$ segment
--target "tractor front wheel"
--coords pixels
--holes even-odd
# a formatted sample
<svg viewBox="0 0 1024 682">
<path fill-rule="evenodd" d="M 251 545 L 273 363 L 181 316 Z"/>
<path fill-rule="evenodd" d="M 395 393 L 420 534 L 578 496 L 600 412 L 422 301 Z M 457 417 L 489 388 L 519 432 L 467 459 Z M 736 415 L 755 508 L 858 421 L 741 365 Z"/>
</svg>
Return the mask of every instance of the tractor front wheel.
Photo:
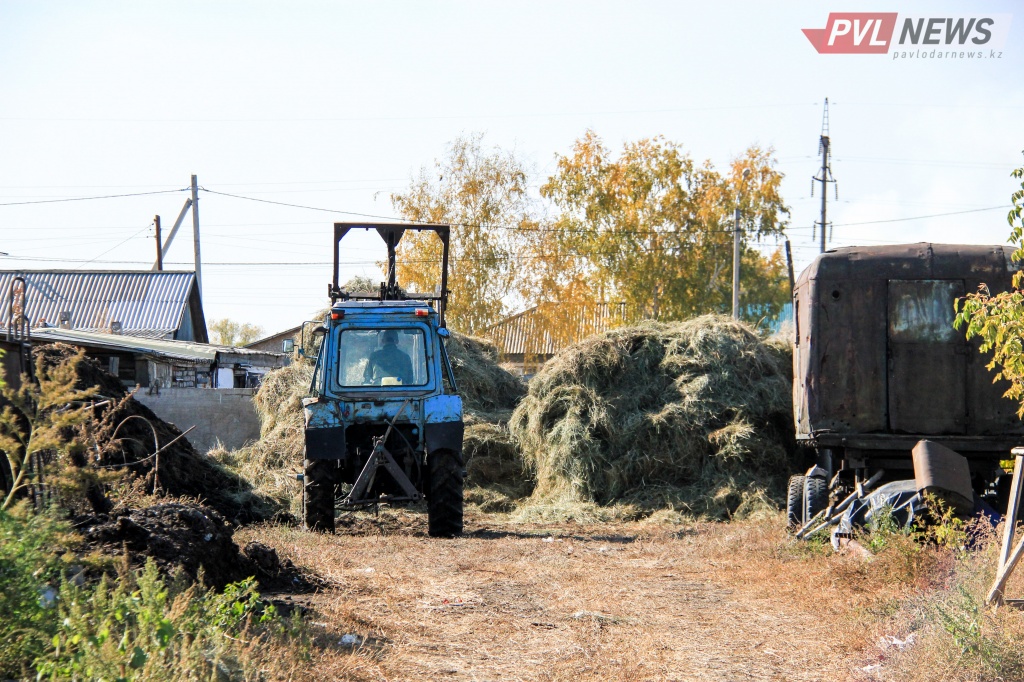
<svg viewBox="0 0 1024 682">
<path fill-rule="evenodd" d="M 463 468 L 458 456 L 454 451 L 441 449 L 430 453 L 428 459 L 429 483 L 427 492 L 428 514 L 428 532 L 431 537 L 455 537 L 461 535 L 463 528 Z"/>
<path fill-rule="evenodd" d="M 304 463 L 303 490 L 303 503 L 302 507 L 303 525 L 306 530 L 328 532 L 333 533 L 335 529 L 335 481 L 337 469 L 337 462 L 333 460 L 312 460 L 307 459 Z"/>
</svg>

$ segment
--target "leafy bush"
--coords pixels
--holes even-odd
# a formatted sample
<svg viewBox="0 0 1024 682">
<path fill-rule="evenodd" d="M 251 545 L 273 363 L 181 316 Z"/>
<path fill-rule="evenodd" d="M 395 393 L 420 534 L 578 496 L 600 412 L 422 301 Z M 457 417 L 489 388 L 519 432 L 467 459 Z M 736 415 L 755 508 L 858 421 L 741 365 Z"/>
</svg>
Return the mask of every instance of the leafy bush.
<svg viewBox="0 0 1024 682">
<path fill-rule="evenodd" d="M 59 554 L 59 548 L 69 543 L 66 526 L 49 514 L 37 514 L 23 502 L 0 512 L 0 643 L 0 678 L 23 678 L 27 673 L 27 668 L 35 658 L 46 651 L 57 624 L 55 600 L 65 562 Z"/>
<path fill-rule="evenodd" d="M 279 617 L 273 606 L 260 601 L 253 578 L 229 585 L 222 593 L 202 588 L 199 583 L 189 584 L 180 579 L 163 580 L 155 563 L 150 561 L 143 570 L 123 572 L 112 585 L 105 577 L 95 587 L 79 587 L 68 581 L 61 584 L 57 610 L 58 625 L 47 652 L 35 661 L 39 676 L 60 679 L 176 680 L 185 679 L 253 679 L 283 663 L 271 660 L 266 646 L 295 631 Z"/>
<path fill-rule="evenodd" d="M 49 512 L 38 513 L 23 502 L 0 512 L 0 643 L 0 678 L 95 679 L 119 680 L 246 679 L 288 677 L 303 650 L 300 624 L 286 621 L 260 598 L 253 579 L 230 584 L 220 593 L 189 582 L 181 575 L 165 580 L 152 560 L 142 570 L 121 569 L 115 580 L 85 581 L 81 561 L 65 549 L 75 543 L 66 524 Z"/>
</svg>

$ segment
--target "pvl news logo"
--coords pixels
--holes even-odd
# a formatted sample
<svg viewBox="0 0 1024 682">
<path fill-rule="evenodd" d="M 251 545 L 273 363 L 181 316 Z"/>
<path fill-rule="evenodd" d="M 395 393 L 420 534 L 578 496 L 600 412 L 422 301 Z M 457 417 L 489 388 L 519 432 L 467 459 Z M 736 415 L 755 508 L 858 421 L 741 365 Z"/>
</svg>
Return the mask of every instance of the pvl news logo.
<svg viewBox="0 0 1024 682">
<path fill-rule="evenodd" d="M 834 12 L 829 14 L 825 28 L 802 30 L 819 54 L 892 54 L 892 59 L 950 58 L 965 59 L 1000 59 L 1008 35 L 1012 14 L 988 14 L 945 16 L 903 16 L 893 13 Z"/>
</svg>

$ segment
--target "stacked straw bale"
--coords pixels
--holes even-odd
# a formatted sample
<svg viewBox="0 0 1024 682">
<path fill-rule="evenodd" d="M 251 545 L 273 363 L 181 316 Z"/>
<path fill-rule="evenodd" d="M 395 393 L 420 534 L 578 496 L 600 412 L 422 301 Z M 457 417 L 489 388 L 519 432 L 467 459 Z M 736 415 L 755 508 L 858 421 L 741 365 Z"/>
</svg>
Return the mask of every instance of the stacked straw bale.
<svg viewBox="0 0 1024 682">
<path fill-rule="evenodd" d="M 529 516 L 586 517 L 596 507 L 618 504 L 633 508 L 642 516 L 667 506 L 689 515 L 720 518 L 749 512 L 771 505 L 770 496 L 779 490 L 780 480 L 788 474 L 793 437 L 789 349 L 764 343 L 748 326 L 720 316 L 705 316 L 678 323 L 646 323 L 593 336 L 556 355 L 530 383 L 529 392 L 511 417 L 510 432 L 536 476 L 536 488 L 523 510 Z"/>
</svg>

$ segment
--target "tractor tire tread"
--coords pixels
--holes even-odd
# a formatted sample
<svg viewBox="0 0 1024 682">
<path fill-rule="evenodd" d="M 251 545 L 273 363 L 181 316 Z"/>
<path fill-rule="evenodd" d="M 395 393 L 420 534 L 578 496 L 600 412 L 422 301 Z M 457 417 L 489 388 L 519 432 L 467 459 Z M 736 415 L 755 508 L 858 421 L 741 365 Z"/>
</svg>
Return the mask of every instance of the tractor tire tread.
<svg viewBox="0 0 1024 682">
<path fill-rule="evenodd" d="M 829 498 L 828 483 L 827 479 L 816 476 L 806 477 L 804 487 L 804 504 L 803 523 L 805 524 L 819 512 L 827 507 Z"/>
<path fill-rule="evenodd" d="M 432 537 L 457 537 L 463 533 L 463 497 L 464 477 L 463 468 L 455 452 L 448 450 L 438 450 L 429 454 L 428 468 L 429 474 L 427 502 L 428 510 L 428 534 Z"/>
<path fill-rule="evenodd" d="M 337 464 L 334 460 L 307 460 L 304 463 L 302 515 L 303 513 L 303 527 L 307 530 L 333 533 L 335 529 L 335 483 Z"/>
</svg>

